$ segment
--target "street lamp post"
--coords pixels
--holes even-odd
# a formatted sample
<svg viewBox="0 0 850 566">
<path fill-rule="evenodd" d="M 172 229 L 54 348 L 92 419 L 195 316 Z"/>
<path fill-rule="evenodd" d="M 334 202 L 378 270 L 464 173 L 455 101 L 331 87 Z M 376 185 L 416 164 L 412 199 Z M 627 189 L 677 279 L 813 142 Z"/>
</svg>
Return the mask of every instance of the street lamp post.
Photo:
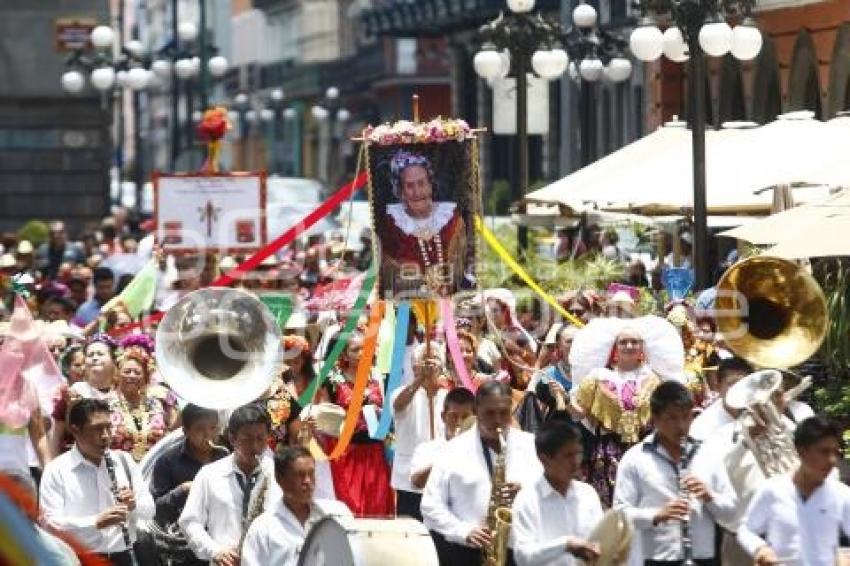
<svg viewBox="0 0 850 566">
<path fill-rule="evenodd" d="M 285 95 L 283 90 L 279 88 L 275 88 L 269 94 L 267 103 L 267 107 L 261 110 L 261 117 L 270 127 L 270 131 L 268 147 L 269 158 L 268 163 L 268 168 L 270 173 L 282 173 L 283 167 L 281 160 L 279 159 L 278 142 L 280 130 L 280 125 Z"/>
<path fill-rule="evenodd" d="M 136 184 L 135 199 L 137 209 L 141 209 L 144 178 L 140 130 L 140 92 L 153 85 L 154 79 L 150 68 L 150 59 L 146 57 L 144 47 L 138 39 L 132 39 L 122 46 L 118 56 L 113 55 L 116 32 L 108 26 L 102 25 L 92 29 L 90 38 L 94 51 L 90 53 L 81 49 L 74 52 L 67 61 L 69 68 L 61 77 L 62 88 L 69 94 L 77 94 L 83 91 L 86 85 L 86 74 L 92 87 L 101 94 L 104 108 L 115 100 L 116 92 L 129 89 L 133 94 L 132 99 L 136 151 L 133 178 Z M 123 112 L 114 142 L 116 149 L 116 167 L 118 171 L 119 203 L 122 197 L 121 184 L 123 169 Z"/>
<path fill-rule="evenodd" d="M 324 157 L 325 161 L 322 173 L 326 177 L 323 181 L 332 184 L 336 181 L 340 145 L 339 141 L 340 135 L 337 131 L 338 127 L 346 123 L 351 117 L 350 112 L 345 108 L 341 106 L 339 88 L 330 85 L 326 90 L 323 104 L 314 106 L 311 111 L 313 116 L 323 127 L 327 128 L 327 140 Z"/>
<path fill-rule="evenodd" d="M 689 115 L 692 132 L 693 178 L 693 216 L 694 220 L 693 261 L 696 289 L 706 289 L 710 284 L 708 256 L 705 137 L 706 122 L 705 101 L 706 62 L 704 56 L 721 57 L 729 53 L 740 60 L 753 60 L 761 50 L 763 39 L 751 15 L 756 0 L 638 0 L 642 16 L 638 27 L 633 31 L 630 40 L 630 49 L 637 58 L 646 62 L 658 60 L 662 54 L 674 62 L 689 62 L 688 92 Z M 656 25 L 656 19 L 669 16 L 670 25 L 663 34 Z M 726 22 L 727 18 L 737 18 L 739 22 L 734 29 Z"/>
<path fill-rule="evenodd" d="M 171 78 L 172 102 L 171 169 L 176 170 L 176 163 L 182 147 L 180 130 L 179 105 L 180 82 L 184 85 L 186 104 L 186 145 L 189 146 L 194 135 L 191 117 L 194 111 L 194 96 L 191 82 L 197 78 L 199 83 L 200 111 L 205 111 L 209 105 L 209 81 L 224 77 L 230 65 L 226 58 L 218 54 L 218 47 L 208 44 L 206 29 L 206 1 L 200 1 L 200 29 L 195 23 L 187 21 L 179 22 L 178 2 L 172 0 L 172 38 L 157 54 L 157 59 L 152 62 L 151 67 L 160 79 Z"/>
<path fill-rule="evenodd" d="M 630 64 L 618 50 L 615 56 L 600 50 L 601 40 L 595 31 L 596 13 L 592 6 L 582 3 L 572 12 L 576 30 L 565 32 L 559 22 L 534 11 L 534 0 L 507 0 L 508 14 L 503 13 L 480 29 L 479 34 L 482 40 L 481 50 L 475 55 L 473 63 L 477 74 L 488 81 L 498 80 L 511 75 L 516 78 L 516 142 L 512 184 L 514 201 L 522 201 L 529 183 L 529 173 L 527 97 L 529 71 L 546 80 L 556 80 L 568 69 L 571 55 L 584 76 L 600 78 L 606 72 L 612 80 L 625 80 L 630 74 Z M 518 255 L 523 256 L 528 247 L 527 226 L 518 226 Z M 624 65 L 618 66 L 623 60 L 628 64 L 628 72 L 623 72 Z"/>
</svg>

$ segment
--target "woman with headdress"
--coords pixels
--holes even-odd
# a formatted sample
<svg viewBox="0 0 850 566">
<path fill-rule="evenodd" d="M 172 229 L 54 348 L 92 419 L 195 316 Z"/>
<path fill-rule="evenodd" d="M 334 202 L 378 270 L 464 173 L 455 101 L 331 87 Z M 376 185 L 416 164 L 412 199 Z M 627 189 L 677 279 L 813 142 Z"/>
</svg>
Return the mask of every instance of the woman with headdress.
<svg viewBox="0 0 850 566">
<path fill-rule="evenodd" d="M 575 335 L 569 356 L 573 379 L 573 400 L 586 416 L 582 423 L 586 429 L 584 466 L 586 481 L 595 487 L 603 503 L 610 507 L 618 464 L 625 451 L 646 433 L 650 423 L 649 397 L 661 380 L 682 379 L 684 354 L 681 341 L 672 325 L 665 320 L 653 315 L 630 320 L 612 319 L 594 319 Z"/>
<path fill-rule="evenodd" d="M 146 349 L 140 346 L 129 346 L 122 351 L 117 361 L 118 384 L 115 395 L 110 403 L 113 430 L 112 441 L 112 448 L 130 453 L 138 463 L 152 446 L 168 432 L 168 421 L 166 417 L 166 410 L 162 402 L 154 396 L 147 394 L 153 369 L 153 361 Z"/>
<path fill-rule="evenodd" d="M 282 344 L 286 358 L 282 378 L 291 395 L 296 399 L 300 397 L 317 376 L 313 362 L 313 358 L 309 342 L 301 336 L 295 335 L 287 335 L 282 338 Z M 319 403 L 327 401 L 327 395 L 324 389 L 317 390 L 314 402 Z"/>
<path fill-rule="evenodd" d="M 390 485 L 390 472 L 384 450 L 384 441 L 370 438 L 364 413 L 360 413 L 350 444 L 338 459 L 330 461 L 334 487 L 337 498 L 347 504 L 355 516 L 391 516 L 395 513 L 393 495 Z M 347 410 L 353 400 L 354 384 L 357 368 L 364 344 L 364 335 L 356 331 L 349 336 L 345 348 L 327 382 L 329 401 Z M 379 412 L 383 404 L 383 399 L 380 382 L 371 375 L 364 394 L 364 410 L 370 404 Z M 329 454 L 334 448 L 338 439 L 324 436 L 324 447 Z"/>
<path fill-rule="evenodd" d="M 382 289 L 393 292 L 428 290 L 446 296 L 464 287 L 465 275 L 468 270 L 467 259 L 466 227 L 455 202 L 435 201 L 435 174 L 430 160 L 426 156 L 400 149 L 392 157 L 390 163 L 390 177 L 393 195 L 399 202 L 386 205 L 386 214 L 376 218 L 377 230 L 380 239 L 383 268 L 381 272 Z"/>
<path fill-rule="evenodd" d="M 304 368 L 304 351 L 309 357 L 309 345 L 303 337 L 291 335 L 282 337 L 281 342 L 284 353 L 286 365 L 279 375 L 275 377 L 269 387 L 259 399 L 265 406 L 272 420 L 272 427 L 269 443 L 270 448 L 274 451 L 281 447 L 292 444 L 297 443 L 301 422 L 299 418 L 302 408 L 297 399 L 303 389 L 299 392 L 299 385 L 305 388 L 311 382 L 303 380 L 309 371 Z"/>
<path fill-rule="evenodd" d="M 60 368 L 69 386 L 85 379 L 85 354 L 83 345 L 79 344 L 72 344 L 65 349 L 60 358 Z"/>
<path fill-rule="evenodd" d="M 488 289 L 483 292 L 489 325 L 490 336 L 499 347 L 502 355 L 495 370 L 501 369 L 510 375 L 511 385 L 516 390 L 524 391 L 527 385 L 536 362 L 537 341 L 519 323 L 516 313 L 516 300 L 512 292 L 506 289 Z"/>
<path fill-rule="evenodd" d="M 73 445 L 73 439 L 68 432 L 66 425 L 66 415 L 71 403 L 75 400 L 81 398 L 92 398 L 110 401 L 115 397 L 116 373 L 115 361 L 118 346 L 114 339 L 105 334 L 97 334 L 88 339 L 83 350 L 85 361 L 84 380 L 72 384 L 68 387 L 63 389 L 54 407 L 53 413 L 54 425 L 51 431 L 51 443 L 53 453 L 57 455 L 63 453 Z"/>
<path fill-rule="evenodd" d="M 470 378 L 473 393 L 476 392 L 479 386 L 484 383 L 491 380 L 509 381 L 510 377 L 506 372 L 502 371 L 495 373 L 487 373 L 480 371 L 477 362 L 478 340 L 472 333 L 466 330 L 460 329 L 457 332 L 459 347 L 467 373 Z M 457 385 L 462 383 L 459 376 L 455 376 L 454 381 Z"/>
</svg>

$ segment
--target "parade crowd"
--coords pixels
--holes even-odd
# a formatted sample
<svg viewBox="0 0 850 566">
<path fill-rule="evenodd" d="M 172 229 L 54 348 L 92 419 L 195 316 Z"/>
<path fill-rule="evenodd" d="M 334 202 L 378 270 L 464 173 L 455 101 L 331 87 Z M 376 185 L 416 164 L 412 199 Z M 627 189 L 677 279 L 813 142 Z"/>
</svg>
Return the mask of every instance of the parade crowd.
<svg viewBox="0 0 850 566">
<path fill-rule="evenodd" d="M 159 257 L 144 230 L 131 230 L 120 212 L 73 242 L 62 222 L 50 223 L 48 241 L 37 247 L 8 233 L 0 239 L 0 293 L 3 342 L 0 367 L 7 385 L 0 393 L 0 489 L 38 507 L 22 506 L 57 563 L 268 565 L 297 564 L 308 533 L 326 517 L 413 518 L 425 526 L 444 565 L 473 565 L 498 552 L 500 535 L 492 529 L 494 503 L 512 510 L 504 563 L 522 565 L 620 564 L 667 565 L 836 565 L 843 535 L 850 532 L 850 489 L 837 478 L 843 431 L 795 397 L 802 386 L 797 373 L 756 369 L 724 343 L 703 297 L 658 304 L 654 312 L 641 312 L 634 289 L 653 285 L 637 264 L 614 293 L 564 289 L 557 301 L 581 326 L 519 306 L 514 292 L 485 288 L 455 304 L 457 340 L 471 388 L 464 387 L 441 330 L 430 333 L 414 313 L 408 329 L 401 385 L 387 395 L 388 376 L 374 363 L 352 439 L 340 457 L 331 460 L 345 412 L 354 401 L 356 372 L 367 340 L 365 316 L 354 332 L 341 338 L 346 309 L 322 307 L 328 289 L 342 279 L 357 280 L 372 261 L 370 235 L 364 233 L 360 252 L 345 251 L 342 234 L 309 238 L 280 252 L 233 286 L 257 293 L 286 291 L 296 297 L 294 312 L 282 330 L 283 367 L 256 401 L 226 410 L 207 409 L 175 394 L 156 365 L 156 325 L 125 329 L 143 317 L 114 300 L 139 271 L 123 267 L 159 258 L 158 286 L 152 310 L 164 310 L 236 265 L 241 258 Z M 34 345 L 43 344 L 50 356 L 36 368 L 58 367 L 62 383 L 54 398 L 40 398 L 23 417 L 13 409 L 40 395 L 31 367 Z M 308 408 L 298 402 L 340 338 L 345 348 Z M 572 242 L 563 233 L 560 256 L 594 252 L 618 259 L 616 241 Z M 760 403 L 761 420 L 726 396 L 743 379 L 751 389 L 767 391 Z M 374 426 L 388 409 L 394 417 L 390 435 L 379 439 Z"/>
</svg>

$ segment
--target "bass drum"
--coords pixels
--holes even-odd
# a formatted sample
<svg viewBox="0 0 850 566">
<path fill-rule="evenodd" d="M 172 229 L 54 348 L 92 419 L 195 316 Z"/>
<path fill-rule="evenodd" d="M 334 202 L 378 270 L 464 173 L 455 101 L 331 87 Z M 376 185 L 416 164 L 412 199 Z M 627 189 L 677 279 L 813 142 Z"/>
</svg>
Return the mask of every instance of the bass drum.
<svg viewBox="0 0 850 566">
<path fill-rule="evenodd" d="M 304 543 L 297 566 L 438 566 L 439 562 L 435 546 L 427 530 L 422 523 L 410 518 L 382 519 L 359 519 L 340 517 L 326 517 L 317 523 L 310 531 Z"/>
</svg>

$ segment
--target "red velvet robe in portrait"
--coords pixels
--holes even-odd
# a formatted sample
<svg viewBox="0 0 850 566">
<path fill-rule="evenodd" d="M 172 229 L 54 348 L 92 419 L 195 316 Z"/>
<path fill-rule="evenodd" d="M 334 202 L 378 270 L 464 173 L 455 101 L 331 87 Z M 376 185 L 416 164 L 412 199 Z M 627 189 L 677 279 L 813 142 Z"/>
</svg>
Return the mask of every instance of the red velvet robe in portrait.
<svg viewBox="0 0 850 566">
<path fill-rule="evenodd" d="M 403 204 L 387 205 L 387 214 L 378 219 L 378 235 L 381 246 L 381 288 L 386 293 L 424 290 L 426 282 L 423 276 L 429 268 L 442 264 L 442 272 L 446 274 L 441 294 L 451 294 L 463 287 L 464 275 L 470 269 L 467 265 L 467 249 L 466 226 L 453 202 L 435 202 L 432 217 L 421 221 L 412 219 L 403 209 Z"/>
</svg>

